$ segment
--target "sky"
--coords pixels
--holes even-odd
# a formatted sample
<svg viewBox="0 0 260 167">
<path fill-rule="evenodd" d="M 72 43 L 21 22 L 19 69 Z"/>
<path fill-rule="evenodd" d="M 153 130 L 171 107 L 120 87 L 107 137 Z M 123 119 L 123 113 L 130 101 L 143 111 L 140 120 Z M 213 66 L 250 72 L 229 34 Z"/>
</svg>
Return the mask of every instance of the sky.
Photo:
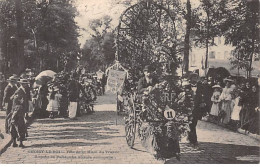
<svg viewBox="0 0 260 167">
<path fill-rule="evenodd" d="M 88 31 L 86 31 L 81 30 L 80 33 L 79 42 L 82 48 L 86 40 L 90 38 L 90 33 L 89 35 L 88 28 L 89 20 L 101 18 L 105 15 L 109 15 L 113 20 L 112 21 L 112 27 L 116 27 L 117 26 L 119 22 L 119 18 L 121 14 L 126 8 L 124 5 L 115 3 L 121 1 L 119 0 L 77 0 L 76 4 L 79 14 L 79 15 L 75 20 L 80 28 L 84 28 Z"/>
<path fill-rule="evenodd" d="M 119 23 L 119 18 L 122 13 L 127 7 L 120 3 L 123 0 L 76 0 L 76 6 L 78 10 L 79 14 L 75 19 L 79 27 L 88 30 L 88 25 L 90 20 L 95 19 L 101 18 L 105 15 L 108 15 L 113 19 L 111 23 L 112 23 L 112 28 L 116 27 Z M 79 44 L 80 42 L 82 48 L 85 42 L 85 41 L 91 37 L 89 32 L 87 31 L 80 30 Z M 192 5 L 193 5 L 197 6 L 197 2 L 200 0 L 191 0 Z M 132 0 L 131 4 L 133 4 L 138 0 Z M 187 0 L 183 0 L 181 1 L 185 1 Z"/>
</svg>

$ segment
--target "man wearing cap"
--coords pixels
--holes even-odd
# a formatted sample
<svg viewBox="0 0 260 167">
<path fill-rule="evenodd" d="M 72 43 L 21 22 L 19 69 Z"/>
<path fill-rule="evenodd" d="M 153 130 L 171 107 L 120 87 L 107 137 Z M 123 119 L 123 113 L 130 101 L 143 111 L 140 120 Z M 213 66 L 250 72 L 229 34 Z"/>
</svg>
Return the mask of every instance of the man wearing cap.
<svg viewBox="0 0 260 167">
<path fill-rule="evenodd" d="M 201 82 L 198 82 L 196 91 L 194 99 L 194 108 L 192 112 L 192 123 L 188 126 L 190 126 L 190 131 L 188 137 L 188 139 L 190 142 L 195 148 L 198 147 L 198 143 L 197 138 L 196 128 L 198 120 L 201 120 L 203 116 L 210 112 L 210 103 L 211 98 L 209 94 L 210 88 L 208 85 L 207 80 L 207 78 L 203 77 L 201 77 Z"/>
<path fill-rule="evenodd" d="M 27 131 L 27 128 L 24 120 L 25 114 L 29 109 L 29 101 L 28 96 L 26 92 L 27 87 L 28 89 L 29 81 L 26 79 L 20 79 L 20 81 L 17 81 L 20 83 L 20 87 L 15 91 L 13 101 L 13 106 L 11 114 L 10 130 L 13 141 L 13 147 L 17 147 L 18 146 L 16 143 L 16 139 L 19 139 L 20 142 L 19 147 L 24 147 L 23 142 L 25 139 L 25 135 Z"/>
<path fill-rule="evenodd" d="M 138 84 L 138 92 L 139 94 L 143 94 L 146 91 L 150 92 L 151 91 L 153 86 L 155 86 L 158 82 L 158 80 L 156 78 L 152 77 L 152 73 L 153 71 L 150 65 L 149 65 L 145 66 L 145 67 L 143 71 L 144 71 L 144 77 L 140 78 Z"/>
<path fill-rule="evenodd" d="M 17 90 L 17 86 L 16 85 L 17 79 L 13 76 L 6 80 L 9 82 L 7 86 L 5 88 L 4 92 L 3 103 L 5 107 L 6 111 L 6 118 L 5 127 L 6 133 L 10 132 L 8 130 L 9 125 L 8 121 L 9 123 L 9 118 L 8 116 L 12 109 L 12 99 L 13 101 L 12 97 L 16 90 Z"/>
</svg>

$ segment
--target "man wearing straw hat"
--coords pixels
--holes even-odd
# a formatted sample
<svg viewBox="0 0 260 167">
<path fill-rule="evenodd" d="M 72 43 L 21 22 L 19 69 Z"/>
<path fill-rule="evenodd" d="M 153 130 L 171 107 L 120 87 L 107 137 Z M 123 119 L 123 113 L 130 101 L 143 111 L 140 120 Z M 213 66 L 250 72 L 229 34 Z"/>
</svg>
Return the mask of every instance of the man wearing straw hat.
<svg viewBox="0 0 260 167">
<path fill-rule="evenodd" d="M 26 92 L 27 87 L 28 89 L 29 81 L 26 79 L 20 79 L 19 83 L 20 83 L 21 86 L 18 88 L 14 94 L 13 102 L 13 106 L 12 111 L 10 114 L 11 115 L 10 130 L 13 141 L 13 147 L 17 147 L 18 146 L 16 143 L 16 139 L 19 139 L 20 142 L 19 147 L 24 147 L 23 142 L 25 139 L 25 135 L 27 131 L 27 130 L 24 118 L 25 117 L 25 113 L 28 112 L 29 108 L 29 101 L 28 96 Z"/>
<path fill-rule="evenodd" d="M 8 131 L 9 123 L 8 125 L 9 119 L 9 117 L 8 116 L 12 109 L 12 99 L 13 101 L 12 97 L 15 92 L 17 89 L 16 82 L 17 84 L 17 79 L 13 76 L 6 80 L 9 82 L 7 86 L 5 87 L 3 101 L 3 105 L 5 106 L 6 112 L 6 118 L 5 127 L 6 133 L 10 132 Z"/>
</svg>

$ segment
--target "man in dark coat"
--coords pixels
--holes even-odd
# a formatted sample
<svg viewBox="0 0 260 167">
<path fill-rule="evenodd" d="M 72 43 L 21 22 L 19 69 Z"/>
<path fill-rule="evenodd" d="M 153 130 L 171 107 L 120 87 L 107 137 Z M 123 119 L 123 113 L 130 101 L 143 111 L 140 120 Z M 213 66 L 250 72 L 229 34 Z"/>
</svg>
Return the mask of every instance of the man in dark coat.
<svg viewBox="0 0 260 167">
<path fill-rule="evenodd" d="M 12 97 L 16 90 L 17 90 L 17 86 L 16 85 L 17 79 L 13 76 L 11 76 L 7 81 L 9 82 L 7 86 L 5 87 L 4 92 L 3 103 L 5 107 L 6 111 L 6 115 L 5 126 L 6 133 L 9 133 L 8 126 L 9 128 L 10 117 L 8 116 L 12 109 L 12 102 L 13 104 L 12 99 L 13 101 Z"/>
<path fill-rule="evenodd" d="M 203 116 L 204 116 L 211 111 L 210 110 L 211 106 L 210 107 L 211 101 L 210 103 L 211 98 L 209 94 L 210 90 L 210 88 L 207 82 L 206 78 L 202 77 L 202 82 L 198 82 L 197 85 L 197 89 L 195 93 L 194 104 L 194 108 L 192 112 L 192 123 L 188 126 L 190 126 L 190 131 L 188 137 L 188 139 L 192 145 L 193 143 L 194 147 L 196 147 L 198 146 L 196 128 L 198 120 L 201 120 Z"/>
<path fill-rule="evenodd" d="M 4 76 L 1 71 L 0 73 L 0 110 L 4 109 L 3 108 L 3 103 L 4 89 L 6 85 L 5 86 L 5 81 Z"/>
<path fill-rule="evenodd" d="M 138 82 L 138 92 L 139 94 L 143 94 L 146 91 L 151 91 L 152 87 L 156 85 L 158 82 L 158 80 L 152 76 L 152 71 L 153 71 L 151 67 L 152 66 L 147 65 L 147 67 L 146 65 L 143 71 L 144 71 L 144 77 L 140 78 Z"/>
<path fill-rule="evenodd" d="M 20 142 L 19 147 L 24 147 L 23 142 L 25 139 L 26 130 L 27 128 L 24 121 L 25 113 L 28 112 L 29 108 L 29 101 L 28 96 L 26 92 L 27 87 L 28 89 L 29 81 L 26 79 L 22 79 L 18 82 L 20 83 L 20 87 L 18 88 L 14 94 L 13 104 L 12 111 L 10 114 L 11 115 L 11 119 L 10 130 L 13 141 L 13 147 L 17 147 L 18 146 L 16 143 L 16 139 L 19 139 Z"/>
</svg>

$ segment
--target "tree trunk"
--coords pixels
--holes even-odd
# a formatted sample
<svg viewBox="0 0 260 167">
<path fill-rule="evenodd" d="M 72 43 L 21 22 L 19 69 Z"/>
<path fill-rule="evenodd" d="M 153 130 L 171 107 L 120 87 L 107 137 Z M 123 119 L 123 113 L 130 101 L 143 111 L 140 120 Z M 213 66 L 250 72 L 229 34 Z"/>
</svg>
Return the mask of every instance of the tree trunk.
<svg viewBox="0 0 260 167">
<path fill-rule="evenodd" d="M 208 67 L 208 54 L 209 40 L 209 24 L 210 26 L 209 19 L 209 13 L 207 13 L 207 28 L 206 32 L 207 30 L 206 39 L 206 50 L 205 65 L 205 69 L 209 68 Z"/>
<path fill-rule="evenodd" d="M 187 13 L 185 17 L 186 21 L 186 32 L 185 36 L 184 51 L 184 58 L 183 62 L 184 70 L 186 73 L 189 71 L 189 57 L 190 41 L 190 37 L 191 21 L 191 7 L 190 0 L 187 0 Z"/>
<path fill-rule="evenodd" d="M 23 16 L 22 5 L 21 0 L 15 0 L 15 9 L 16 11 L 15 15 L 16 19 L 16 24 L 17 42 L 17 50 L 16 59 L 18 63 L 18 68 L 14 68 L 14 72 L 18 74 L 22 72 L 23 71 L 25 67 L 24 50 L 24 25 Z"/>
<path fill-rule="evenodd" d="M 252 29 L 252 47 L 251 47 L 252 49 L 249 62 L 249 78 L 251 78 L 252 67 L 253 57 L 255 50 L 255 38 L 257 34 L 256 31 L 256 26 L 258 25 L 257 22 L 258 18 L 257 20 L 257 15 L 259 3 L 251 3 L 252 15 L 252 19 L 254 22 Z"/>
</svg>

